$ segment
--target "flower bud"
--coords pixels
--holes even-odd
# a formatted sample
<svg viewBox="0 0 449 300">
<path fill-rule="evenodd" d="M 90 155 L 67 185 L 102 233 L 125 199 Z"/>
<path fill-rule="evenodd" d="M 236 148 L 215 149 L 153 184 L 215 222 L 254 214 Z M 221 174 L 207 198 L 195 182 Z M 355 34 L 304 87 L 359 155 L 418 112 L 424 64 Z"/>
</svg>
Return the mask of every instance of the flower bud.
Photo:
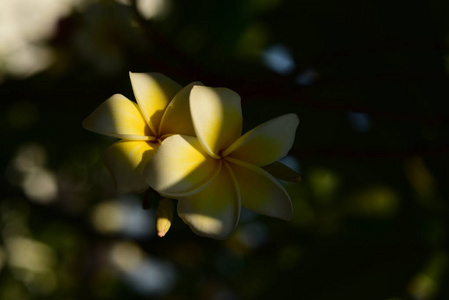
<svg viewBox="0 0 449 300">
<path fill-rule="evenodd" d="M 156 225 L 157 233 L 159 237 L 163 237 L 168 231 L 171 225 L 172 219 L 173 221 L 174 200 L 163 197 L 159 200 L 159 204 L 156 213 Z"/>
</svg>

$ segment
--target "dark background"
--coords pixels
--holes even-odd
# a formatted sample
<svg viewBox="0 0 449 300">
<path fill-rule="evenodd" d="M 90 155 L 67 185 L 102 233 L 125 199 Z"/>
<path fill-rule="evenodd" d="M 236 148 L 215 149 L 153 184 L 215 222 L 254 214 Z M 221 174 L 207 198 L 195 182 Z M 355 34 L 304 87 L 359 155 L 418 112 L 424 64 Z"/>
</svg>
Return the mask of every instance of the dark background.
<svg viewBox="0 0 449 300">
<path fill-rule="evenodd" d="M 0 131 L 2 139 L 0 153 L 1 175 L 0 299 L 311 299 L 362 299 L 366 300 L 449 299 L 448 240 L 449 153 L 448 70 L 449 4 L 443 1 L 300 0 L 162 1 L 164 10 L 155 17 L 148 18 L 149 1 L 138 10 L 133 0 L 128 6 L 121 1 L 88 1 L 84 0 L 53 20 L 53 33 L 38 41 L 31 38 L 27 47 L 38 44 L 51 50 L 52 61 L 39 72 L 21 71 L 8 66 L 8 53 L 0 51 Z M 154 194 L 118 195 L 102 160 L 103 151 L 115 140 L 83 130 L 81 121 L 112 94 L 120 93 L 134 100 L 127 72 L 161 72 L 184 85 L 198 80 L 207 85 L 228 87 L 241 95 L 245 130 L 284 113 L 296 112 L 301 120 L 294 145 L 286 162 L 301 172 L 302 183 L 284 183 L 292 198 L 294 209 L 293 222 L 285 222 L 244 211 L 235 234 L 223 242 L 196 236 L 177 216 L 166 238 L 157 238 L 154 226 L 154 206 L 159 197 Z M 41 12 L 20 13 L 16 19 L 19 24 Z M 149 199 L 151 210 L 141 209 L 141 199 Z"/>
</svg>

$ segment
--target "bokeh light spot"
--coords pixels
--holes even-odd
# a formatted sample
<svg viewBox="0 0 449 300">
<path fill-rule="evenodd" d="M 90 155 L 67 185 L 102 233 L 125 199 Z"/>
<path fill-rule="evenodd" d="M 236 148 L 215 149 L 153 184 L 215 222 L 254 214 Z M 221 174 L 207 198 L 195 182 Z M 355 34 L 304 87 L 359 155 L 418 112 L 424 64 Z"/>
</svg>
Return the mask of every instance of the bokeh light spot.
<svg viewBox="0 0 449 300">
<path fill-rule="evenodd" d="M 264 64 L 269 68 L 274 71 L 283 75 L 287 75 L 294 71 L 296 66 L 292 56 L 289 49 L 284 45 L 280 44 L 276 44 L 268 47 L 264 51 L 262 55 L 262 59 Z"/>
<path fill-rule="evenodd" d="M 116 201 L 107 201 L 99 204 L 94 208 L 93 213 L 92 219 L 94 227 L 101 233 L 114 233 L 118 232 L 123 228 L 124 222 L 125 217 L 121 207 Z"/>
<path fill-rule="evenodd" d="M 123 241 L 118 243 L 113 246 L 111 253 L 111 258 L 113 262 L 120 270 L 125 272 L 129 272 L 133 270 L 138 267 L 138 265 L 142 262 L 143 258 L 143 253 L 139 246 L 132 242 L 127 241 Z"/>
<path fill-rule="evenodd" d="M 371 121 L 370 117 L 366 113 L 349 111 L 347 115 L 350 123 L 354 130 L 358 132 L 366 132 L 370 130 L 372 125 L 371 126 Z"/>
</svg>

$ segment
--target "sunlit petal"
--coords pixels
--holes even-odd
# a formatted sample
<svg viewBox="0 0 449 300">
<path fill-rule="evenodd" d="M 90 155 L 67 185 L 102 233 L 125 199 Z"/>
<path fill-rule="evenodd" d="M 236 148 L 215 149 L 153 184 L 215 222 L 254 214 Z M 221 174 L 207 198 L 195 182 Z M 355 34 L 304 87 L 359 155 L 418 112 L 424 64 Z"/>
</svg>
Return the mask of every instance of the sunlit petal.
<svg viewBox="0 0 449 300">
<path fill-rule="evenodd" d="M 141 141 L 127 141 L 123 140 L 113 144 L 106 150 L 105 157 L 105 161 L 106 165 L 112 174 L 118 189 L 120 193 L 137 192 L 141 192 L 147 189 L 148 185 L 145 181 L 142 175 L 144 168 L 155 152 L 157 148 L 157 144 Z"/>
<path fill-rule="evenodd" d="M 261 214 L 286 220 L 291 220 L 293 211 L 290 197 L 286 191 L 278 181 L 266 171 L 259 167 L 236 160 L 228 157 L 227 160 L 235 176 L 239 186 L 241 195 L 242 206 Z"/>
<path fill-rule="evenodd" d="M 102 134 L 124 139 L 137 140 L 150 140 L 154 139 L 150 129 L 143 118 L 136 103 L 131 101 L 122 95 L 118 94 L 114 95 L 104 102 L 82 122 L 83 128 Z"/>
<path fill-rule="evenodd" d="M 165 139 L 152 159 L 148 164 L 144 172 L 145 177 L 149 185 L 161 194 L 170 198 L 176 198 L 182 196 L 186 196 L 196 192 L 212 180 L 218 173 L 221 167 L 221 160 L 214 159 L 207 155 L 199 142 L 197 138 L 183 135 L 174 135 Z"/>
<path fill-rule="evenodd" d="M 154 133 L 158 133 L 158 127 L 166 107 L 172 99 L 181 88 L 180 85 L 164 75 L 159 73 L 134 73 L 130 72 L 130 77 L 134 94 L 138 104 L 146 121 Z"/>
<path fill-rule="evenodd" d="M 224 88 L 213 88 L 201 86 L 195 86 L 192 90 L 190 98 L 190 103 L 192 119 L 197 137 L 207 152 L 213 157 L 218 158 L 220 155 L 220 151 L 225 149 L 235 141 L 241 135 L 242 123 L 242 118 L 240 96 L 232 90 Z"/>
<path fill-rule="evenodd" d="M 259 166 L 263 166 L 271 163 L 285 156 L 291 148 L 295 138 L 295 134 L 299 121 L 299 120 L 296 114 L 287 114 L 271 120 L 260 125 L 246 133 L 237 140 L 227 149 L 223 153 L 224 156 L 229 155 L 234 158 Z"/>
<path fill-rule="evenodd" d="M 203 85 L 199 82 L 193 82 L 186 86 L 177 93 L 167 107 L 161 121 L 159 129 L 159 136 L 163 136 L 169 134 L 182 134 L 191 136 L 195 136 L 195 134 L 192 122 L 190 111 L 189 99 L 190 93 L 194 85 Z"/>
<path fill-rule="evenodd" d="M 192 231 L 199 235 L 219 239 L 223 239 L 229 236 L 234 230 L 238 222 L 240 214 L 240 193 L 234 176 L 228 165 L 225 163 L 219 174 L 208 186 L 198 193 L 189 197 L 183 199 L 179 199 L 178 204 L 178 215 L 191 227 Z"/>
</svg>

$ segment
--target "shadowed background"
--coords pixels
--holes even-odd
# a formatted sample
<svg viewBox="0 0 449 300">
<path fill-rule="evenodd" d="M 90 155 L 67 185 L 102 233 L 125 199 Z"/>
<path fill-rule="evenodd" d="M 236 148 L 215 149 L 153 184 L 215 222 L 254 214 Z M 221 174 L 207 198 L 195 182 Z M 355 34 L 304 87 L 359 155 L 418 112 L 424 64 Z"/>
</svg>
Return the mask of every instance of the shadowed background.
<svg viewBox="0 0 449 300">
<path fill-rule="evenodd" d="M 262 0 L 201 1 L 151 0 L 127 1 L 63 0 L 0 0 L 0 169 L 2 177 L 0 184 L 0 299 L 212 299 L 216 300 L 292 298 L 305 299 L 425 300 L 449 298 L 448 241 L 449 115 L 446 104 L 449 98 L 448 71 L 449 5 L 440 1 L 426 1 L 418 5 L 408 1 Z M 301 173 L 302 183 L 284 183 L 293 200 L 294 218 L 290 223 L 243 211 L 237 231 L 224 242 L 198 237 L 177 216 L 166 238 L 156 237 L 154 209 L 159 197 L 152 193 L 119 195 L 102 159 L 103 152 L 115 140 L 83 130 L 80 122 L 112 94 L 120 93 L 134 100 L 127 72 L 161 72 L 183 85 L 198 80 L 209 86 L 230 88 L 242 96 L 244 131 L 279 115 L 294 111 L 301 119 L 294 146 L 283 162 Z M 143 199 L 149 203 L 150 210 L 142 210 Z"/>
</svg>

